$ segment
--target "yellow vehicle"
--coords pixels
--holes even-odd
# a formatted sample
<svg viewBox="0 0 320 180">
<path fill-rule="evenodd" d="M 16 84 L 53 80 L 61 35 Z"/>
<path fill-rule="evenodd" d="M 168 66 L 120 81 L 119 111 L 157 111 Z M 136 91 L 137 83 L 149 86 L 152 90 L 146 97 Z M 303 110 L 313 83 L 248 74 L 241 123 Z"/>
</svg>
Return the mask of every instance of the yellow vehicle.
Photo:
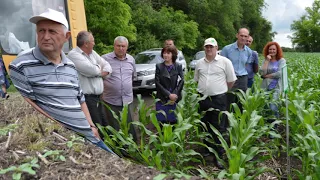
<svg viewBox="0 0 320 180">
<path fill-rule="evenodd" d="M 85 13 L 84 4 L 83 0 L 1 0 L 0 5 L 0 43 L 2 58 L 7 70 L 10 62 L 16 58 L 18 54 L 24 51 L 27 51 L 36 46 L 36 36 L 35 25 L 29 22 L 29 18 L 35 15 L 41 14 L 43 12 L 48 8 L 50 8 L 62 12 L 66 17 L 69 23 L 71 33 L 71 37 L 68 43 L 65 43 L 63 50 L 65 53 L 69 52 L 72 48 L 76 46 L 76 37 L 78 33 L 83 30 L 87 30 L 86 20 Z"/>
</svg>

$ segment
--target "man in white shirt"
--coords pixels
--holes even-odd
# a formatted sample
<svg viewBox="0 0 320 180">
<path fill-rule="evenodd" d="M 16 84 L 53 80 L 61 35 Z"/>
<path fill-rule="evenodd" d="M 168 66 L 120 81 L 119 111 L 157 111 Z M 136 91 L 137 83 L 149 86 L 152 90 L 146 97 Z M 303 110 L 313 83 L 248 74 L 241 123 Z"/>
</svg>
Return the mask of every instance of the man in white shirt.
<svg viewBox="0 0 320 180">
<path fill-rule="evenodd" d="M 212 136 L 216 144 L 221 144 L 217 137 L 214 133 L 209 126 L 212 125 L 223 134 L 226 130 L 226 117 L 224 114 L 219 120 L 219 115 L 220 111 L 227 111 L 227 98 L 226 94 L 228 90 L 232 88 L 233 85 L 237 78 L 236 77 L 233 66 L 230 60 L 224 57 L 217 54 L 218 48 L 217 41 L 213 38 L 207 38 L 204 43 L 205 57 L 199 60 L 197 64 L 195 69 L 194 80 L 198 82 L 198 86 L 197 90 L 201 97 L 204 97 L 205 99 L 199 102 L 200 107 L 199 108 L 200 112 L 206 111 L 211 108 L 217 109 L 215 110 L 206 112 L 202 120 L 206 124 L 208 131 Z M 205 140 L 205 144 L 214 149 L 219 153 L 222 153 L 222 148 L 206 141 Z M 216 166 L 219 168 L 223 168 L 222 164 L 221 164 L 215 159 Z"/>
<path fill-rule="evenodd" d="M 105 117 L 103 105 L 100 101 L 100 97 L 103 91 L 103 78 L 105 78 L 112 73 L 112 70 L 110 64 L 98 55 L 93 49 L 94 45 L 95 45 L 94 38 L 91 32 L 85 31 L 80 31 L 77 36 L 77 47 L 72 50 L 68 53 L 68 58 L 73 61 L 79 75 L 80 86 L 85 96 L 85 100 L 89 110 L 91 116 L 94 123 L 98 123 L 103 126 L 108 126 L 107 121 Z"/>
</svg>

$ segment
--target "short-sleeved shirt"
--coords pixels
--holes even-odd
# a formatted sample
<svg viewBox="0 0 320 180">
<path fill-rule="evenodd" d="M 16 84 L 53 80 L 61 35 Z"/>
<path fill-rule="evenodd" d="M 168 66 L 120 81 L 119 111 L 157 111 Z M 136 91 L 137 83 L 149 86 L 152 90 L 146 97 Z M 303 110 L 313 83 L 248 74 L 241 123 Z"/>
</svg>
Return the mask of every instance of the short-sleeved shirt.
<svg viewBox="0 0 320 180">
<path fill-rule="evenodd" d="M 259 64 L 258 55 L 257 51 L 252 51 L 252 54 L 250 62 L 247 64 L 246 69 L 248 74 L 248 78 L 250 79 L 253 78 L 255 73 L 254 74 L 253 69 L 254 65 L 258 65 Z"/>
<path fill-rule="evenodd" d="M 249 47 L 245 46 L 244 47 L 243 49 L 239 49 L 236 41 L 235 43 L 228 45 L 223 48 L 221 52 L 221 55 L 231 60 L 232 63 L 235 71 L 236 76 L 241 76 L 246 75 L 248 74 L 246 70 L 246 64 L 251 62 L 251 57 L 252 51 Z"/>
<path fill-rule="evenodd" d="M 9 67 L 11 80 L 15 86 L 23 96 L 32 100 L 43 110 L 56 120 L 68 128 L 84 136 L 89 140 L 94 143 L 99 141 L 94 135 L 86 118 L 84 113 L 81 108 L 81 104 L 86 101 L 80 88 L 78 76 L 74 63 L 68 59 L 62 51 L 61 54 L 61 58 L 62 60 L 60 64 L 56 65 L 49 61 L 41 52 L 37 45 L 34 50 L 20 56 L 12 62 Z"/>
<path fill-rule="evenodd" d="M 112 69 L 112 75 L 107 78 L 103 80 L 104 82 L 103 100 L 110 104 L 117 106 L 122 106 L 125 104 L 129 104 L 133 102 L 133 78 L 136 77 L 135 59 L 130 55 L 128 53 L 123 61 L 117 58 L 114 52 L 108 54 L 106 54 L 101 57 L 108 61 Z"/>
<path fill-rule="evenodd" d="M 222 56 L 218 55 L 216 55 L 215 59 L 210 62 L 203 58 L 198 61 L 196 65 L 194 77 L 194 80 L 198 82 L 198 86 L 197 91 L 202 94 L 209 96 L 212 96 L 222 94 L 227 92 L 228 90 L 227 82 L 232 82 L 236 80 L 237 79 L 231 62 L 230 60 Z"/>
</svg>

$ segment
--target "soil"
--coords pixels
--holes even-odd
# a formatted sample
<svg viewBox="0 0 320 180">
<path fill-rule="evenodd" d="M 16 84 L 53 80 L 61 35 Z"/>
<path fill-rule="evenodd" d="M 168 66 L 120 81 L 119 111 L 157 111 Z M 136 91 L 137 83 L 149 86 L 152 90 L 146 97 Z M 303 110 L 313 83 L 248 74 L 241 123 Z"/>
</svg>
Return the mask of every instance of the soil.
<svg viewBox="0 0 320 180">
<path fill-rule="evenodd" d="M 65 129 L 58 125 L 47 120 L 41 115 L 33 110 L 21 97 L 18 93 L 12 95 L 8 101 L 1 100 L 0 105 L 0 128 L 9 124 L 18 123 L 18 128 L 12 131 L 12 136 L 9 147 L 6 150 L 5 145 L 9 136 L 0 136 L 0 169 L 4 169 L 13 165 L 18 166 L 26 162 L 31 157 L 37 157 L 37 152 L 44 154 L 44 150 L 61 150 L 60 155 L 64 156 L 67 161 L 54 160 L 49 157 L 45 158 L 50 162 L 46 165 L 43 161 L 38 161 L 40 168 L 33 168 L 37 171 L 35 176 L 23 174 L 22 179 L 98 179 L 126 179 L 130 180 L 141 179 L 141 180 L 152 179 L 161 173 L 155 169 L 135 164 L 127 160 L 119 158 L 95 146 L 88 142 L 76 144 L 71 148 L 68 148 L 65 142 L 53 135 L 54 132 L 68 139 L 75 133 Z M 12 179 L 12 173 L 8 173 L 4 175 L 0 175 L 0 179 Z M 32 123 L 35 127 L 26 126 L 26 120 Z M 45 134 L 41 134 L 41 129 L 36 122 L 40 123 Z"/>
</svg>

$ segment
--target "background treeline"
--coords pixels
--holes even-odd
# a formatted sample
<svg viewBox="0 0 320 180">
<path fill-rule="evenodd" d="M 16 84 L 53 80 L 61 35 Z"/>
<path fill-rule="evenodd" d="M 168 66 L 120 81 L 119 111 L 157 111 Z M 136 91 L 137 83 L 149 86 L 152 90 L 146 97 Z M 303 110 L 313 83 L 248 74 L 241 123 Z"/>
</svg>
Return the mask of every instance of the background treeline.
<svg viewBox="0 0 320 180">
<path fill-rule="evenodd" d="M 266 5 L 264 0 L 85 0 L 85 4 L 88 29 L 94 34 L 96 43 L 95 50 L 101 54 L 109 52 L 113 50 L 113 41 L 116 36 L 121 35 L 126 36 L 129 40 L 129 52 L 133 55 L 150 48 L 162 47 L 165 39 L 173 39 L 177 47 L 190 57 L 196 52 L 202 49 L 204 38 L 213 37 L 217 39 L 220 48 L 235 41 L 237 30 L 241 27 L 246 27 L 250 30 L 254 40 L 252 48 L 261 53 L 264 45 L 274 37 L 275 32 L 272 32 L 272 24 L 262 16 L 262 10 Z"/>
</svg>

